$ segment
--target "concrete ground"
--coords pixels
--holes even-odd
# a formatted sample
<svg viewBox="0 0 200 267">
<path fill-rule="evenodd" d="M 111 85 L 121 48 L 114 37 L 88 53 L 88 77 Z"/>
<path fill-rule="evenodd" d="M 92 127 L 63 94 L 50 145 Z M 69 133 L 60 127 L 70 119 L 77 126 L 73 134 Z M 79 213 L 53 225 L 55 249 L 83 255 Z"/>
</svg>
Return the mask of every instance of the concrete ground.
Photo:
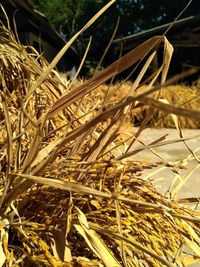
<svg viewBox="0 0 200 267">
<path fill-rule="evenodd" d="M 134 158 L 137 160 L 142 159 L 146 159 L 150 162 L 157 162 L 163 159 L 168 163 L 175 166 L 180 165 L 185 168 L 180 170 L 177 168 L 161 167 L 153 168 L 155 169 L 145 170 L 142 174 L 142 176 L 145 180 L 149 178 L 153 180 L 157 187 L 160 192 L 165 193 L 168 191 L 169 187 L 173 190 L 175 198 L 200 197 L 200 165 L 198 161 L 198 156 L 200 162 L 200 130 L 192 130 L 188 129 L 183 131 L 183 138 L 193 138 L 186 141 L 187 147 L 183 141 L 175 143 L 172 142 L 175 140 L 180 139 L 179 134 L 176 129 L 153 129 L 149 128 L 145 129 L 139 137 L 139 140 L 143 142 L 147 145 L 166 135 L 164 142 L 169 141 L 173 143 L 153 148 L 153 151 L 146 149 L 132 156 Z M 144 147 L 142 144 L 136 141 L 131 150 Z M 191 153 L 192 150 L 195 153 L 196 159 L 194 157 Z"/>
<path fill-rule="evenodd" d="M 144 159 L 149 159 L 149 162 L 156 162 L 160 160 L 159 156 L 172 165 L 181 164 L 186 168 L 181 170 L 175 167 L 173 168 L 168 167 L 159 167 L 142 172 L 142 178 L 147 179 L 152 179 L 158 190 L 166 195 L 169 189 L 173 193 L 173 197 L 178 199 L 183 198 L 200 198 L 200 165 L 198 161 L 198 156 L 200 158 L 200 130 L 188 130 L 183 130 L 183 137 L 188 138 L 196 137 L 192 139 L 185 142 L 188 147 L 183 142 L 168 144 L 164 146 L 158 147 L 153 148 L 153 152 L 147 149 L 144 150 L 132 156 L 135 160 Z M 176 140 L 180 138 L 178 133 L 176 129 L 145 129 L 142 133 L 139 138 L 146 145 L 154 141 L 155 141 L 163 136 L 167 135 L 165 141 Z M 131 150 L 138 148 L 142 148 L 144 146 L 136 140 L 136 143 L 132 146 Z M 200 261 L 192 265 L 189 266 L 193 267 L 200 267 Z M 197 158 L 195 159 L 191 152 L 192 151 L 194 152 Z M 200 209 L 200 204 L 196 206 Z M 137 129 L 133 129 L 134 132 Z"/>
</svg>

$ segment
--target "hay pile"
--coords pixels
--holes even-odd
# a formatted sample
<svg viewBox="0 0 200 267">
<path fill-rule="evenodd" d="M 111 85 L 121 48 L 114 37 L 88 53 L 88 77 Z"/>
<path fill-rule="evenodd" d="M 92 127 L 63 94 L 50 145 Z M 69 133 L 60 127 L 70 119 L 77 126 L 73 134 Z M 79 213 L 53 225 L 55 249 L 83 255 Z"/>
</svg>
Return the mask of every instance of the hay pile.
<svg viewBox="0 0 200 267">
<path fill-rule="evenodd" d="M 159 98 L 176 107 L 180 107 L 185 108 L 189 110 L 200 110 L 200 88 L 198 83 L 194 83 L 191 87 L 184 84 L 176 85 L 171 85 L 164 88 L 157 92 L 150 94 L 153 99 L 157 99 Z M 110 98 L 111 102 L 116 103 L 125 97 L 130 93 L 134 84 L 129 81 L 127 82 L 117 83 L 114 85 L 101 85 L 95 95 L 96 99 L 98 97 L 100 101 L 107 92 Z M 162 128 L 162 127 L 169 128 L 175 128 L 174 120 L 171 115 L 164 112 L 158 110 L 154 110 L 151 115 L 151 118 L 148 124 L 149 127 Z M 149 116 L 150 109 L 149 105 L 143 105 L 137 108 L 133 105 L 126 122 L 132 123 L 136 127 L 140 126 L 145 117 Z M 181 128 L 196 129 L 200 129 L 200 118 L 195 118 L 179 116 L 179 124 Z M 136 94 L 146 91 L 146 86 L 143 85 L 135 91 L 135 95 Z"/>
<path fill-rule="evenodd" d="M 104 95 L 99 104 L 91 94 L 101 83 L 115 75 L 116 67 L 124 69 L 124 62 L 131 58 L 130 65 L 138 60 L 149 51 L 163 42 L 168 54 L 169 44 L 164 37 L 153 38 L 131 54 L 94 77 L 75 88 L 70 83 L 64 84 L 58 73 L 52 70 L 49 75 L 45 74 L 47 65 L 34 51 L 28 54 L 25 48 L 18 44 L 10 32 L 1 26 L 1 37 L 0 114 L 1 118 L 0 141 L 0 164 L 1 192 L 0 201 L 1 209 L 0 262 L 6 266 L 163 266 L 185 266 L 189 263 L 199 259 L 200 232 L 199 228 L 200 220 L 199 213 L 163 196 L 155 190 L 152 184 L 140 179 L 140 173 L 146 168 L 153 168 L 162 162 L 152 164 L 127 157 L 131 148 L 122 152 L 120 145 L 126 146 L 121 141 L 120 131 L 126 116 L 129 116 L 130 106 L 136 101 L 150 103 L 150 99 L 145 94 L 135 98 L 129 95 L 115 103 Z M 173 112 L 178 115 L 183 113 L 187 116 L 199 117 L 199 112 L 173 108 Z M 171 110 L 171 106 L 156 101 L 152 104 L 162 110 Z M 166 62 L 161 69 L 164 78 Z M 136 135 L 131 140 L 133 144 Z"/>
</svg>

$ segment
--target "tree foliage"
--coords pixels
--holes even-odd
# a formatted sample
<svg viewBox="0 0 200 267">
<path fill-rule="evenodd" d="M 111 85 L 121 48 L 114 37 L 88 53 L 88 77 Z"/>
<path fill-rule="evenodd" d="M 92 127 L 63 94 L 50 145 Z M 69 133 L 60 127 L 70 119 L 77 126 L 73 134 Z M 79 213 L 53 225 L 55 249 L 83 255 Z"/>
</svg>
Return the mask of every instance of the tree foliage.
<svg viewBox="0 0 200 267">
<path fill-rule="evenodd" d="M 82 54 L 91 35 L 93 40 L 89 55 L 91 62 L 94 58 L 98 61 L 103 51 L 111 36 L 116 24 L 118 17 L 120 17 L 120 24 L 117 33 L 117 37 L 128 35 L 166 23 L 174 20 L 186 5 L 189 0 L 178 0 L 174 1 L 164 0 L 119 0 L 88 30 L 83 34 L 76 43 L 76 48 L 79 53 Z M 29 0 L 34 7 L 45 14 L 50 21 L 60 34 L 67 40 L 77 32 L 102 6 L 106 4 L 108 0 L 42 0 L 44 1 L 36 0 Z M 193 0 L 193 1 L 188 10 L 184 13 L 183 17 L 198 14 L 200 13 L 200 0 Z"/>
</svg>

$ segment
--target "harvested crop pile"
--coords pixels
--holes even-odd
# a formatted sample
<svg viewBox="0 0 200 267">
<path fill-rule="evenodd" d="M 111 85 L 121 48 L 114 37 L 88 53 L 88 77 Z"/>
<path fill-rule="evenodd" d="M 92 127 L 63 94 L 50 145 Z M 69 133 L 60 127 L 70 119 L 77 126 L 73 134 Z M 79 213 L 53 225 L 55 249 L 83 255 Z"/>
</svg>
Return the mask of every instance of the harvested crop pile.
<svg viewBox="0 0 200 267">
<path fill-rule="evenodd" d="M 174 85 L 168 86 L 160 91 L 149 94 L 153 99 L 157 99 L 158 97 L 168 103 L 174 106 L 179 107 L 185 108 L 189 110 L 200 110 L 200 99 L 199 86 L 194 84 L 192 87 L 187 86 L 183 84 L 178 85 Z M 133 107 L 127 119 L 127 122 L 131 123 L 135 126 L 140 126 L 142 122 L 149 113 L 152 112 L 150 122 L 149 120 L 148 126 L 158 128 L 164 127 L 169 128 L 175 128 L 175 125 L 171 115 L 158 110 L 150 111 L 149 105 L 142 104 L 144 105 L 136 109 Z M 129 82 L 123 82 L 113 85 L 103 85 L 99 87 L 99 92 L 95 96 L 102 100 L 102 95 L 105 95 L 106 91 L 110 96 L 111 102 L 117 103 L 121 99 L 127 96 L 127 94 L 132 90 L 133 83 Z M 192 118 L 181 116 L 180 115 L 178 119 L 181 128 L 196 129 L 200 128 L 200 118 Z M 145 92 L 147 86 L 142 86 L 139 88 L 135 91 L 135 94 Z"/>
<path fill-rule="evenodd" d="M 190 88 L 189 86 L 181 85 L 171 85 L 162 90 L 158 93 L 154 93 L 150 96 L 154 99 L 157 99 L 159 94 L 159 99 L 176 107 L 185 108 L 189 110 L 200 110 L 200 99 L 199 88 L 194 87 Z M 167 114 L 161 111 L 154 110 L 152 117 L 149 123 L 150 126 L 158 128 L 164 127 L 169 128 L 176 128 L 173 120 L 171 114 Z M 180 116 L 178 118 L 179 124 L 181 128 L 197 129 L 200 128 L 200 119 L 195 118 L 191 118 Z M 132 117 L 133 115 L 133 121 L 140 123 L 142 121 L 143 121 L 149 109 L 147 106 L 144 106 L 135 113 L 133 112 Z"/>
<path fill-rule="evenodd" d="M 7 266 L 143 266 L 184 266 L 199 259 L 200 231 L 200 214 L 196 211 L 181 205 L 177 202 L 158 193 L 151 183 L 140 179 L 140 173 L 146 168 L 153 168 L 159 164 L 164 166 L 167 162 L 150 163 L 137 161 L 134 157 L 129 158 L 129 152 L 134 149 L 134 141 L 140 132 L 131 137 L 132 148 L 121 149 L 127 145 L 122 141 L 120 132 L 125 116 L 129 116 L 129 106 L 136 101 L 151 103 L 151 98 L 142 94 L 135 98 L 133 94 L 114 103 L 104 95 L 100 105 L 87 105 L 96 100 L 89 95 L 102 83 L 116 75 L 116 65 L 120 71 L 136 63 L 148 53 L 150 59 L 161 42 L 164 47 L 164 63 L 159 70 L 164 82 L 172 48 L 164 36 L 150 39 L 135 50 L 79 86 L 74 88 L 71 83 L 63 84 L 58 74 L 41 59 L 37 60 L 38 55 L 33 51 L 29 55 L 25 48 L 18 44 L 10 32 L 1 26 L 1 39 L 0 114 L 1 118 L 0 141 L 0 168 L 1 188 L 0 203 L 1 207 L 0 264 Z M 177 115 L 198 117 L 200 113 L 196 111 L 174 108 L 169 105 L 154 101 L 153 106 L 160 109 L 170 111 Z"/>
</svg>

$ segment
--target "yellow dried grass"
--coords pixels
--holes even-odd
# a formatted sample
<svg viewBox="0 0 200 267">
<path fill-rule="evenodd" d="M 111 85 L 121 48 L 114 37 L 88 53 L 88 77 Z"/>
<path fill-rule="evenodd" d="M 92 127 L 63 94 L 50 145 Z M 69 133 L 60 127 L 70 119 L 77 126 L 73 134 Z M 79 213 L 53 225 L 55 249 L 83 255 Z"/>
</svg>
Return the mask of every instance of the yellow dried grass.
<svg viewBox="0 0 200 267">
<path fill-rule="evenodd" d="M 197 211 L 187 208 L 157 192 L 152 184 L 139 178 L 140 174 L 145 168 L 153 168 L 162 162 L 152 164 L 138 161 L 133 158 L 128 160 L 129 150 L 122 152 L 119 147 L 121 141 L 120 130 L 126 117 L 130 116 L 131 108 L 137 100 L 142 103 L 152 103 L 156 108 L 198 118 L 200 112 L 177 108 L 151 99 L 149 93 L 159 88 L 152 88 L 158 76 L 161 75 L 162 85 L 165 81 L 172 51 L 172 48 L 165 37 L 154 37 L 141 45 L 87 81 L 74 88 L 69 84 L 64 84 L 57 73 L 51 69 L 59 57 L 49 67 L 42 59 L 36 60 L 38 56 L 35 52 L 28 54 L 24 48 L 17 43 L 9 31 L 2 27 L 4 38 L 1 42 L 1 90 L 0 95 L 1 127 L 0 134 L 1 194 L 0 198 L 1 210 L 1 235 L 0 256 L 7 265 L 50 266 L 167 266 L 185 266 L 185 263 L 199 257 L 200 234 L 199 229 L 200 217 Z M 99 92 L 98 86 L 122 71 L 146 57 L 142 70 L 126 95 L 113 102 L 109 94 L 102 94 L 98 97 L 100 105 L 92 105 L 95 100 L 94 94 Z M 164 61 L 152 77 L 145 93 L 136 94 L 142 79 L 155 55 L 157 46 L 164 43 Z M 143 121 L 138 133 L 130 138 L 133 142 L 147 122 Z M 190 259 L 184 251 L 185 247 L 190 251 Z M 160 140 L 155 141 L 158 145 Z"/>
<path fill-rule="evenodd" d="M 189 110 L 200 110 L 200 98 L 198 82 L 192 86 L 188 86 L 183 84 L 166 86 L 164 89 L 159 92 L 155 92 L 149 95 L 154 99 L 157 99 L 159 95 L 159 99 L 165 99 L 170 104 L 176 107 L 180 107 L 185 108 Z M 96 103 L 100 105 L 102 104 L 101 101 L 104 95 L 108 92 L 110 99 L 109 105 L 117 103 L 126 96 L 131 90 L 133 86 L 133 82 L 127 81 L 129 82 L 119 82 L 114 85 L 101 85 L 96 93 L 91 95 L 91 101 L 88 105 L 92 105 L 93 101 L 92 99 L 96 99 Z M 175 125 L 171 115 L 161 111 L 155 110 L 152 115 L 148 126 L 158 128 L 175 128 Z M 136 126 L 140 126 L 142 122 L 148 114 L 150 106 L 144 104 L 136 109 L 133 105 L 130 114 L 126 119 L 127 124 Z M 196 129 L 200 128 L 200 119 L 196 118 L 180 116 L 178 119 L 181 128 Z M 146 86 L 142 86 L 137 90 L 136 94 L 141 93 L 146 91 Z M 107 105 L 108 108 L 108 102 Z"/>
</svg>

